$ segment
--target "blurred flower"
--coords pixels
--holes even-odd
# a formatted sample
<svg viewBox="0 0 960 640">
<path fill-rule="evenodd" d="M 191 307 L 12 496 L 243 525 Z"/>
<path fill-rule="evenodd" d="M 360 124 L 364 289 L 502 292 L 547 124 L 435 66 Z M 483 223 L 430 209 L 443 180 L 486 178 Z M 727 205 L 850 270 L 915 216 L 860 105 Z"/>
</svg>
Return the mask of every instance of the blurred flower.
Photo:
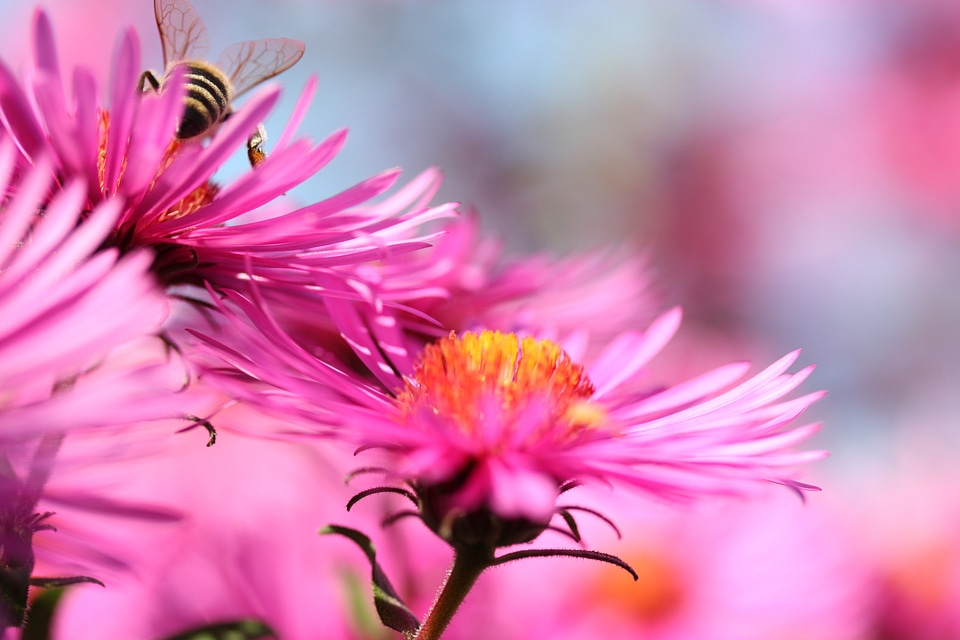
<svg viewBox="0 0 960 640">
<path fill-rule="evenodd" d="M 874 19 L 880 55 L 875 67 L 859 75 L 863 86 L 861 94 L 853 97 L 860 101 L 857 111 L 873 137 L 870 151 L 881 165 L 877 179 L 889 189 L 892 195 L 914 213 L 928 216 L 954 235 L 960 226 L 957 209 L 960 198 L 956 177 L 960 167 L 960 118 L 957 114 L 960 85 L 957 74 L 960 28 L 960 12 L 955 2 L 930 0 L 888 7 L 886 2 L 866 2 L 858 23 Z"/>
<path fill-rule="evenodd" d="M 603 342 L 632 327 L 652 321 L 661 302 L 654 290 L 646 258 L 605 247 L 563 258 L 543 254 L 513 258 L 504 258 L 502 242 L 481 236 L 479 218 L 474 214 L 446 222 L 443 232 L 427 250 L 401 255 L 376 265 L 362 265 L 356 269 L 369 280 L 378 284 L 382 299 L 418 311 L 419 315 L 401 315 L 401 320 L 410 330 L 420 332 L 432 340 L 451 330 L 457 331 L 490 329 L 553 339 L 566 337 L 575 332 L 586 332 L 594 341 Z M 424 322 L 423 316 L 430 317 L 435 323 Z M 598 314 L 596 309 L 606 309 L 608 313 Z"/>
<path fill-rule="evenodd" d="M 253 618 L 267 623 L 281 638 L 293 640 L 319 637 L 346 640 L 363 636 L 353 631 L 351 589 L 346 573 L 351 559 L 323 544 L 317 533 L 321 521 L 343 510 L 344 488 L 331 460 L 304 446 L 234 437 L 222 439 L 215 447 L 174 446 L 165 455 L 152 457 L 135 470 L 129 468 L 126 477 L 138 483 L 137 492 L 142 498 L 174 504 L 190 516 L 175 529 L 156 530 L 138 543 L 141 558 L 137 572 L 115 578 L 107 589 L 82 589 L 67 594 L 55 620 L 55 638 L 162 638 L 214 623 Z M 222 422 L 264 419 L 254 413 L 231 411 Z"/>
<path fill-rule="evenodd" d="M 359 262 L 423 246 L 421 239 L 391 240 L 390 229 L 446 215 L 450 208 L 426 209 L 421 198 L 406 199 L 392 210 L 376 204 L 354 209 L 394 185 L 400 170 L 386 171 L 326 200 L 281 215 L 230 226 L 226 224 L 274 200 L 319 171 L 337 154 L 346 137 L 340 131 L 315 147 L 309 140 L 292 138 L 310 102 L 317 81 L 311 79 L 296 106 L 289 124 L 264 162 L 224 188 L 211 181 L 214 173 L 247 140 L 277 101 L 279 89 L 265 87 L 218 126 L 206 145 L 201 139 L 179 140 L 174 135 L 183 107 L 184 77 L 175 73 L 160 92 L 137 92 L 141 69 L 137 36 L 128 29 L 119 42 L 110 76 L 109 107 L 99 102 L 96 73 L 84 67 L 73 68 L 74 96 L 66 94 L 49 18 L 39 10 L 34 17 L 34 61 L 20 86 L 11 71 L 0 64 L 0 116 L 27 163 L 35 163 L 42 157 L 52 157 L 54 173 L 62 183 L 79 176 L 86 180 L 88 207 L 108 197 L 121 197 L 124 204 L 107 244 L 125 251 L 148 246 L 155 255 L 152 270 L 164 285 L 185 284 L 242 287 L 253 275 L 271 283 L 275 294 L 286 287 L 298 292 L 317 284 L 309 273 L 336 265 Z M 418 181 L 427 197 L 436 191 L 437 173 L 432 171 L 427 179 Z M 414 201 L 414 210 L 403 208 Z"/>
<path fill-rule="evenodd" d="M 784 496 L 766 495 L 750 501 L 725 500 L 681 510 L 658 510 L 654 504 L 641 509 L 595 493 L 590 499 L 592 504 L 602 504 L 607 511 L 625 514 L 617 520 L 624 539 L 603 545 L 630 563 L 641 577 L 636 583 L 617 571 L 590 563 L 565 563 L 543 560 L 535 573 L 526 568 L 506 566 L 485 576 L 477 588 L 485 587 L 483 609 L 496 612 L 495 638 L 549 637 L 564 640 L 604 638 L 611 640 L 868 640 L 874 593 L 869 565 L 857 542 L 818 498 L 804 504 Z M 593 538 L 598 527 L 585 520 L 582 535 Z M 538 594 L 544 584 L 551 588 Z"/>
<path fill-rule="evenodd" d="M 122 423 L 152 415 L 159 404 L 146 402 L 149 390 L 165 379 L 152 368 L 113 370 L 91 371 L 111 349 L 141 337 L 157 334 L 169 308 L 147 272 L 150 256 L 138 250 L 120 258 L 116 249 L 100 250 L 101 245 L 120 212 L 120 203 L 111 199 L 87 214 L 81 213 L 83 184 L 75 180 L 66 185 L 61 193 L 46 201 L 51 182 L 49 165 L 42 160 L 14 183 L 10 181 L 15 153 L 9 141 L 0 145 L 0 190 L 13 194 L 0 211 L 0 413 L 0 440 L 17 440 L 89 426 Z M 86 223 L 77 226 L 83 215 Z"/>
<path fill-rule="evenodd" d="M 488 331 L 444 338 L 424 350 L 413 370 L 405 372 L 404 385 L 387 393 L 356 380 L 297 346 L 257 304 L 233 293 L 229 297 L 252 322 L 227 309 L 236 341 L 228 345 L 206 338 L 212 349 L 236 369 L 218 374 L 250 401 L 298 420 L 305 431 L 348 439 L 364 449 L 384 449 L 389 473 L 413 486 L 424 520 L 444 536 L 463 514 L 480 514 L 533 524 L 535 531 L 499 532 L 494 547 L 534 539 L 550 521 L 565 483 L 619 482 L 663 499 L 682 501 L 704 495 L 741 493 L 766 480 L 802 490 L 812 488 L 792 478 L 792 467 L 821 458 L 822 452 L 788 452 L 788 448 L 810 436 L 819 426 L 814 424 L 793 428 L 788 424 L 823 394 L 815 393 L 779 402 L 808 376 L 813 367 L 787 374 L 799 352 L 789 354 L 758 374 L 741 382 L 750 365 L 730 364 L 664 390 L 642 380 L 646 363 L 667 344 L 680 323 L 677 309 L 656 320 L 646 333 L 627 333 L 614 340 L 588 368 L 578 365 L 554 342 Z M 269 386 L 245 389 L 245 375 Z"/>
<path fill-rule="evenodd" d="M 873 620 L 875 636 L 887 640 L 945 640 L 960 637 L 960 504 L 960 495 L 956 491 L 958 476 L 955 468 L 956 448 L 939 434 L 935 441 L 922 442 L 924 436 L 917 437 L 924 425 L 914 424 L 907 438 L 898 439 L 893 459 L 860 473 L 856 480 L 859 485 L 845 495 L 850 528 L 856 532 L 864 553 L 869 555 L 879 592 Z M 885 487 L 882 494 L 873 490 L 881 478 Z M 952 416 L 948 419 L 951 430 L 955 422 Z"/>
<path fill-rule="evenodd" d="M 148 272 L 150 256 L 138 250 L 121 257 L 116 249 L 101 250 L 102 243 L 120 213 L 120 203 L 112 199 L 83 214 L 83 183 L 75 179 L 65 184 L 61 192 L 48 199 L 52 182 L 49 162 L 42 158 L 14 179 L 15 149 L 8 139 L 0 143 L 0 192 L 10 194 L 0 210 L 0 451 L 0 573 L 3 587 L 0 626 L 19 626 L 24 618 L 29 585 L 76 580 L 80 577 L 40 578 L 33 575 L 36 558 L 33 545 L 35 533 L 53 530 L 54 514 L 40 507 L 50 475 L 57 469 L 57 455 L 68 433 L 116 427 L 138 420 L 178 416 L 177 404 L 170 402 L 183 377 L 171 379 L 167 366 L 154 362 L 117 362 L 113 354 L 136 339 L 156 334 L 169 309 Z"/>
<path fill-rule="evenodd" d="M 338 304 L 325 306 L 326 313 L 318 315 L 310 305 L 271 305 L 272 312 L 287 332 L 308 349 L 322 350 L 327 360 L 362 377 L 373 374 L 389 390 L 403 383 L 396 372 L 413 370 L 412 354 L 419 353 L 426 344 L 451 331 L 492 329 L 541 338 L 583 343 L 591 356 L 597 355 L 593 347 L 611 340 L 624 331 L 649 324 L 661 307 L 661 299 L 654 289 L 646 258 L 607 246 L 561 258 L 546 253 L 505 259 L 500 242 L 480 234 L 478 218 L 473 214 L 447 221 L 431 234 L 432 246 L 419 251 L 394 255 L 385 260 L 346 266 L 340 271 L 345 288 L 333 278 L 323 283 L 328 295 L 338 295 Z"/>
</svg>

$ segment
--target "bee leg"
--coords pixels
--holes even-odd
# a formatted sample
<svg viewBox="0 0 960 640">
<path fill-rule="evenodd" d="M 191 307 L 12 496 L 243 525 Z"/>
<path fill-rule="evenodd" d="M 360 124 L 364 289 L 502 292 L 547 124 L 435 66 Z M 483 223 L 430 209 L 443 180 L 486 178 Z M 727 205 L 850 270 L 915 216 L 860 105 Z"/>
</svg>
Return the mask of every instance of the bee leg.
<svg viewBox="0 0 960 640">
<path fill-rule="evenodd" d="M 149 83 L 153 91 L 159 91 L 160 87 L 160 82 L 152 71 L 146 69 L 140 76 L 138 83 L 138 93 L 143 93 L 145 89 L 145 84 Z"/>
<path fill-rule="evenodd" d="M 252 168 L 258 167 L 266 158 L 268 153 L 262 148 L 267 139 L 267 134 L 263 123 L 257 125 L 257 131 L 247 140 L 247 155 Z"/>
</svg>

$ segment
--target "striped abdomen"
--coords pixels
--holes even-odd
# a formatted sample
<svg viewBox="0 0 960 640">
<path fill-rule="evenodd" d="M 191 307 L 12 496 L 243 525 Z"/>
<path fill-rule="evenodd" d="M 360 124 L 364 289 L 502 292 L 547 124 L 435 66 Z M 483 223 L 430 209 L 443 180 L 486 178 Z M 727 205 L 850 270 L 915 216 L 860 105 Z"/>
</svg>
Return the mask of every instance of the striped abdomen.
<svg viewBox="0 0 960 640">
<path fill-rule="evenodd" d="M 185 69 L 186 92 L 185 101 L 186 105 L 184 114 L 176 132 L 177 138 L 186 139 L 203 134 L 225 118 L 229 112 L 230 87 L 228 79 L 220 70 L 211 64 L 200 61 L 184 61 L 175 65 Z M 165 78 L 171 74 L 169 69 Z"/>
</svg>

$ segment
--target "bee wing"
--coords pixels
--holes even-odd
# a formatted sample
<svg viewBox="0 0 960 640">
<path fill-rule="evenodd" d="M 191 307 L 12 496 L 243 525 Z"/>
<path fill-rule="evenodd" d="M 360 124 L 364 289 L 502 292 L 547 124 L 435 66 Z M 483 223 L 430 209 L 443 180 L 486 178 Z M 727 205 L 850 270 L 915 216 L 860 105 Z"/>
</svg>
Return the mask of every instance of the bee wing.
<svg viewBox="0 0 960 640">
<path fill-rule="evenodd" d="M 155 16 L 161 40 L 165 65 L 175 61 L 190 59 L 205 59 L 209 51 L 209 36 L 205 25 L 188 0 L 154 0 Z"/>
<path fill-rule="evenodd" d="M 306 47 L 302 41 L 284 38 L 270 38 L 260 40 L 239 42 L 226 49 L 219 57 L 218 65 L 231 81 L 233 89 L 233 98 L 245 92 L 257 84 L 278 74 L 287 69 L 300 60 Z"/>
</svg>

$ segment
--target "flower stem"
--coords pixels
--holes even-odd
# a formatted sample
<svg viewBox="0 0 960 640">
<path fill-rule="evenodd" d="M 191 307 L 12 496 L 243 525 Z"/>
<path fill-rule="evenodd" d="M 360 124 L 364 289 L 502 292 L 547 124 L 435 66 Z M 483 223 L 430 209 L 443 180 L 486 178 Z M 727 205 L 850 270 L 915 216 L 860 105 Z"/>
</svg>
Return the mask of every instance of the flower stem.
<svg viewBox="0 0 960 640">
<path fill-rule="evenodd" d="M 414 640 L 439 640 L 461 604 L 483 571 L 490 566 L 493 555 L 486 550 L 479 552 L 472 549 L 461 549 L 454 551 L 453 563 L 441 588 L 437 598 L 434 602 Z"/>
</svg>

